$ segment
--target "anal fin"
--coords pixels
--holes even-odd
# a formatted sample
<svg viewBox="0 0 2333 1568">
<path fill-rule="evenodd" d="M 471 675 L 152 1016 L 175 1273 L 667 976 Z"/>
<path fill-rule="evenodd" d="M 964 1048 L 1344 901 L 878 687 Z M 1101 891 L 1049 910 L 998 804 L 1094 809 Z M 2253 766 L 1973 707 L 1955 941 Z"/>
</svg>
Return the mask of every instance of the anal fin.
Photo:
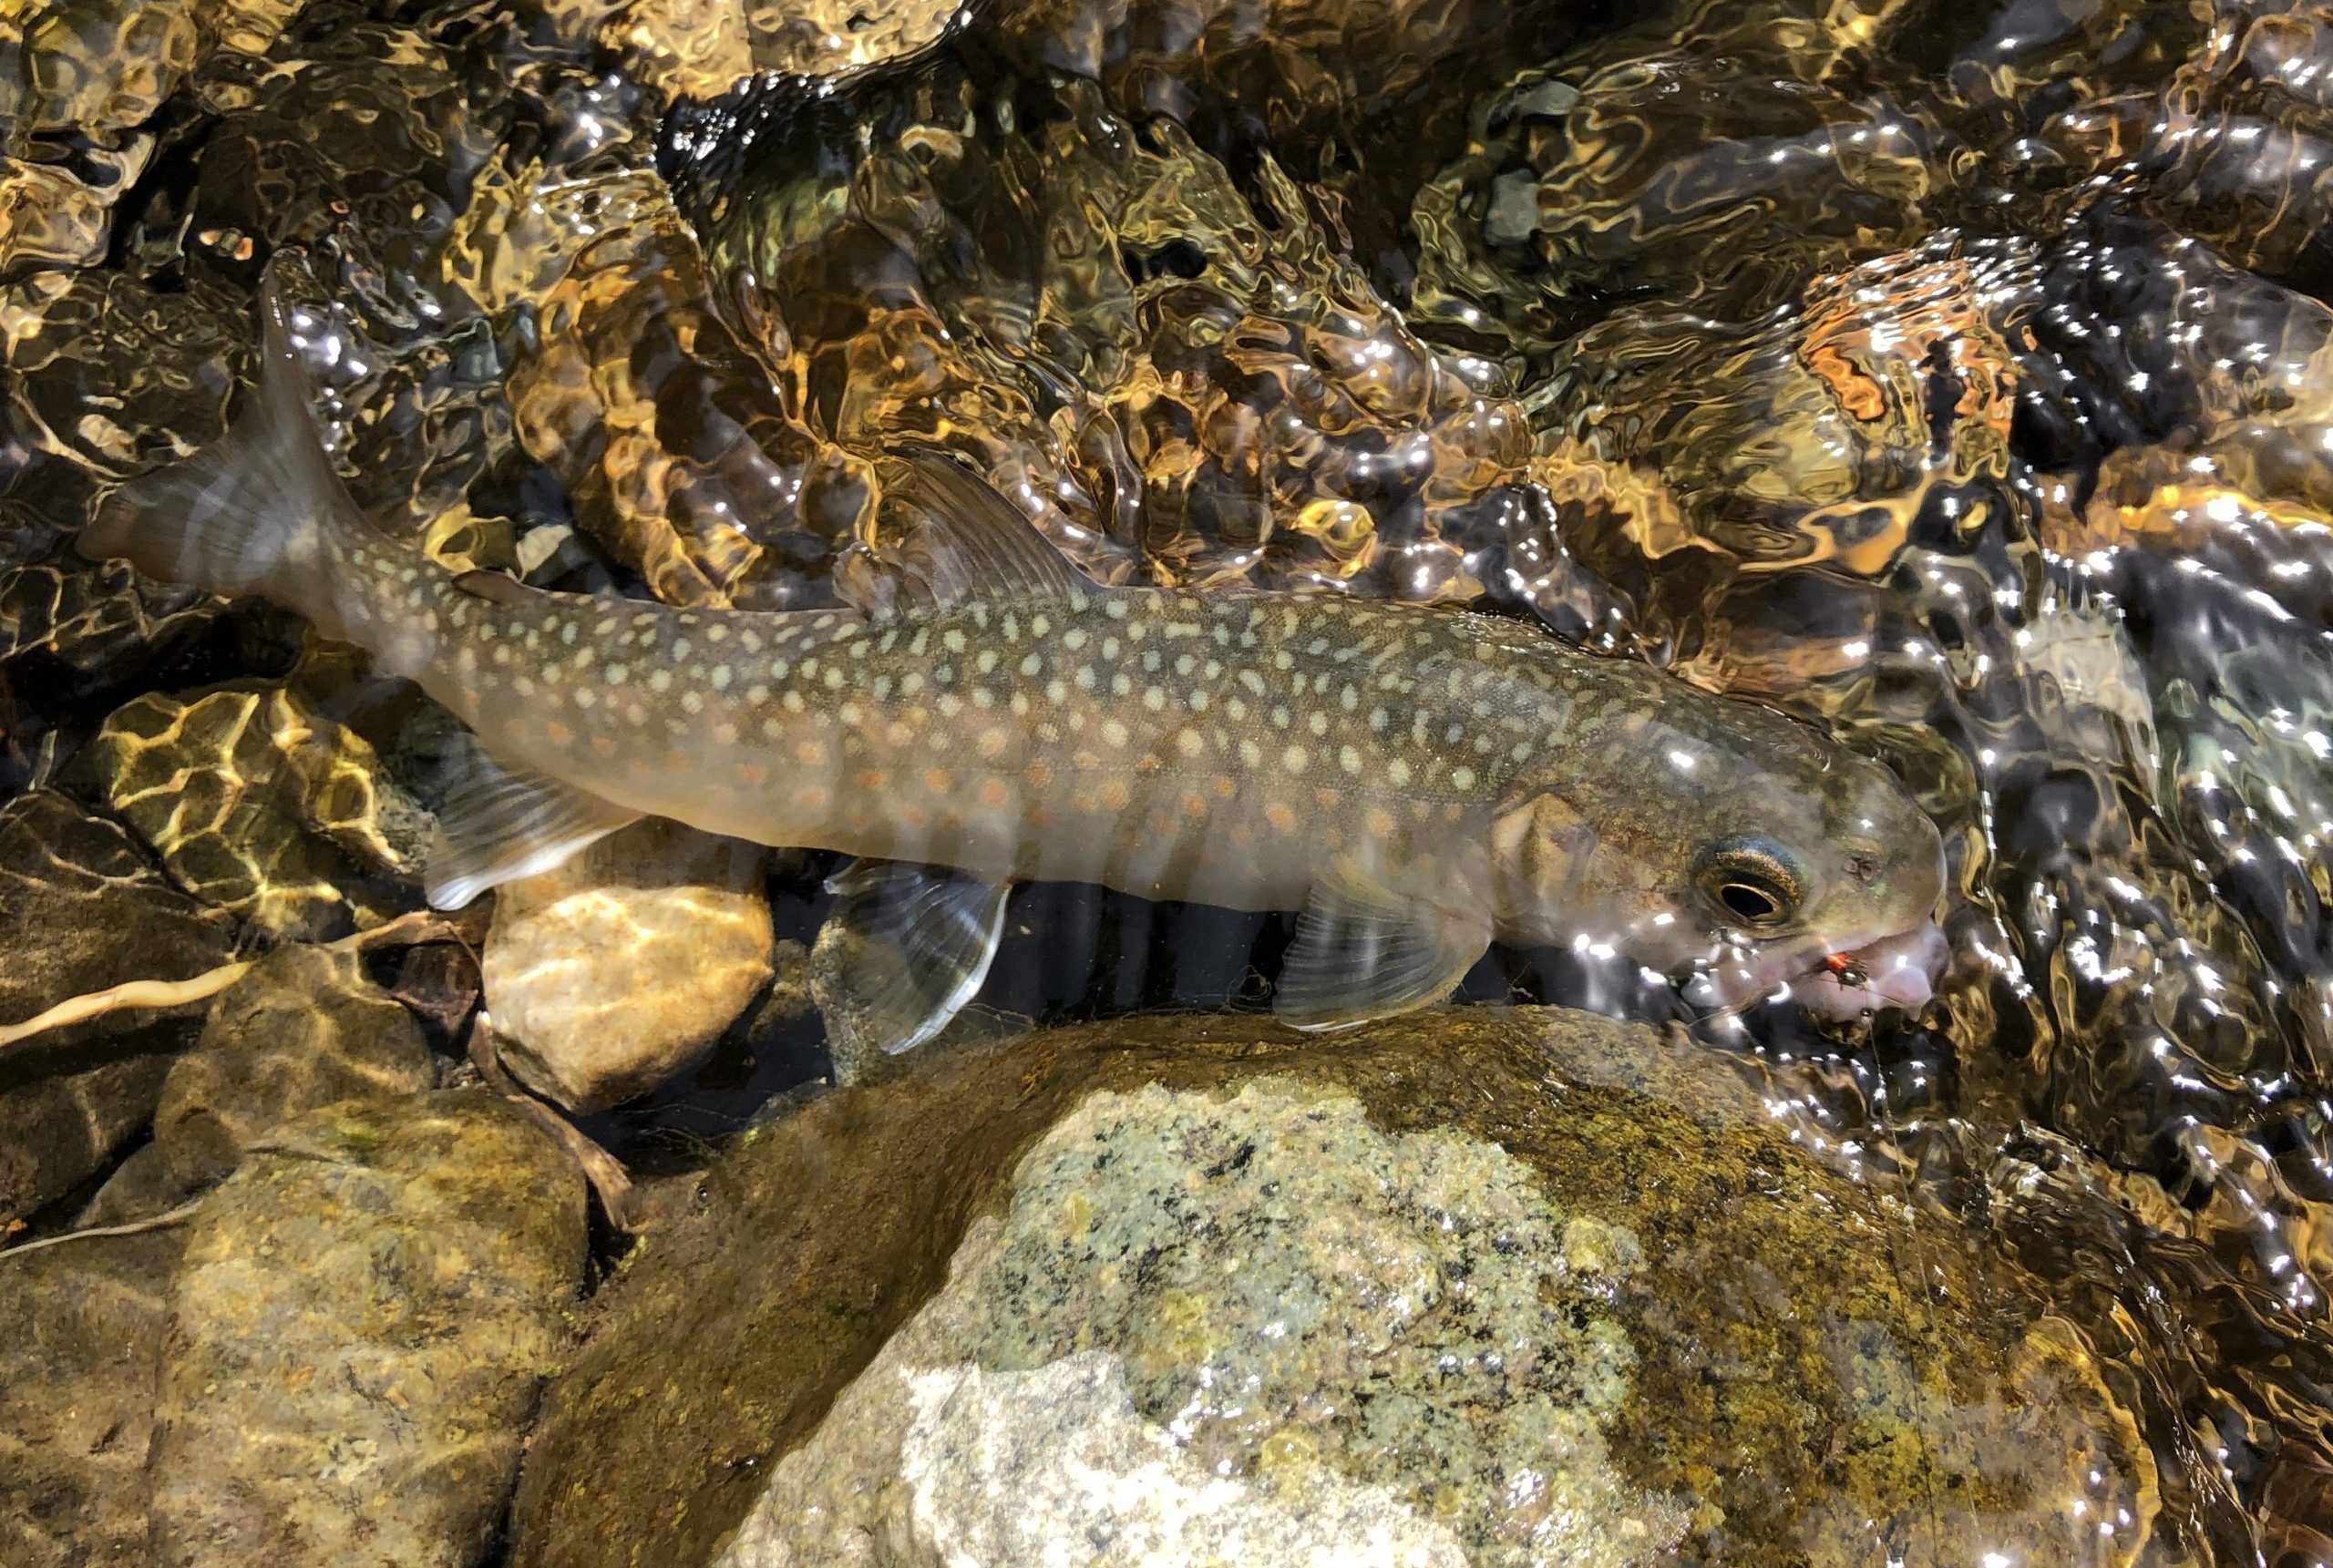
<svg viewBox="0 0 2333 1568">
<path fill-rule="evenodd" d="M 440 803 L 426 869 L 426 897 L 433 908 L 460 908 L 494 886 L 552 868 L 586 845 L 640 818 L 641 815 L 541 774 L 502 766 L 480 752 L 473 752 L 471 768 Z"/>
<path fill-rule="evenodd" d="M 1310 1030 L 1341 1028 L 1425 1008 L 1453 991 L 1486 948 L 1491 937 L 1490 919 L 1451 907 L 1341 863 L 1312 887 L 1275 989 L 1274 1014 L 1294 1028 Z"/>
<path fill-rule="evenodd" d="M 971 999 L 985 979 L 1002 937 L 1007 886 L 961 872 L 902 862 L 859 859 L 837 873 L 827 885 L 837 899 L 818 937 L 811 965 L 812 993 L 826 1020 L 838 1067 L 872 1052 L 901 1053 L 929 1040 Z"/>
</svg>

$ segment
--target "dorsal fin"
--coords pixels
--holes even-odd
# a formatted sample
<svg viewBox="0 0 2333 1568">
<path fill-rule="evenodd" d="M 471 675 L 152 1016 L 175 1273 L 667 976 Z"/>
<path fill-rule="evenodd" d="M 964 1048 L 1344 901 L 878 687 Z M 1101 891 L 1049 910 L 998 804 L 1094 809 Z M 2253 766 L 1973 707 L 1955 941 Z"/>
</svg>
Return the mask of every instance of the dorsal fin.
<svg viewBox="0 0 2333 1568">
<path fill-rule="evenodd" d="M 459 573 L 453 578 L 452 586 L 463 594 L 506 607 L 519 604 L 539 592 L 503 572 L 483 569 L 473 569 Z"/>
<path fill-rule="evenodd" d="M 836 583 L 869 619 L 885 619 L 910 610 L 944 610 L 970 601 L 1020 602 L 1080 600 L 1096 588 L 992 487 L 961 464 L 940 452 L 918 451 L 878 460 L 888 525 L 900 529 L 899 548 L 881 591 L 850 592 L 841 573 Z"/>
</svg>

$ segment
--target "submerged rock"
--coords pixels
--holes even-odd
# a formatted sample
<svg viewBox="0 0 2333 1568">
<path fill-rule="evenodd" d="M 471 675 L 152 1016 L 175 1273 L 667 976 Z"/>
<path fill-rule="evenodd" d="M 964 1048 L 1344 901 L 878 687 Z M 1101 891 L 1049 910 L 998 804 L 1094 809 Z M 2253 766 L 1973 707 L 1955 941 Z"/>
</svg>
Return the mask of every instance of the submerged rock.
<svg viewBox="0 0 2333 1568">
<path fill-rule="evenodd" d="M 1503 1564 L 1713 1561 L 1947 1563 L 1978 1538 L 2030 1564 L 2131 1562 L 2155 1524 L 2153 1462 L 2081 1337 L 1991 1255 L 1809 1156 L 1714 1052 L 1584 1015 L 1539 1009 L 1398 1020 L 1315 1042 L 1241 1019 L 1137 1020 L 930 1058 L 886 1085 L 830 1094 L 745 1142 L 711 1176 L 702 1214 L 648 1240 L 572 1370 L 553 1388 L 513 1516 L 514 1564 L 1184 1563 Z M 1910 1248 L 1928 1286 L 1896 1264 Z"/>
<path fill-rule="evenodd" d="M 581 1175 L 523 1113 L 487 1095 L 450 1091 L 399 1101 L 344 1102 L 280 1126 L 214 1194 L 187 1229 L 185 1256 L 170 1290 L 173 1329 L 162 1363 L 152 1460 L 152 1562 L 181 1567 L 395 1563 L 405 1568 L 451 1568 L 480 1560 L 517 1466 L 521 1424 L 559 1348 L 561 1318 L 581 1287 L 586 1206 Z"/>
<path fill-rule="evenodd" d="M 90 745 L 90 758 L 111 804 L 153 845 L 183 886 L 278 935 L 296 940 L 326 940 L 391 915 L 417 809 L 390 776 L 371 743 L 351 727 L 320 712 L 303 692 L 269 684 L 211 692 L 189 701 L 156 692 L 139 697 L 110 714 Z"/>
<path fill-rule="evenodd" d="M 171 1176 L 189 1190 L 216 1182 L 232 1172 L 251 1146 L 282 1121 L 318 1107 L 346 1100 L 419 1092 L 435 1085 L 435 1069 L 419 1025 L 406 1009 L 365 977 L 359 957 L 347 950 L 289 945 L 268 956 L 216 1002 L 196 1049 L 172 1067 L 155 1115 L 155 1145 Z"/>
<path fill-rule="evenodd" d="M 167 1314 L 166 1281 L 183 1244 L 180 1232 L 159 1231 L 135 1236 L 90 1238 L 16 1257 L 0 1257 L 0 1559 L 15 1568 L 83 1568 L 86 1564 L 143 1562 L 147 1531 L 145 1466 L 154 1408 L 154 1383 Z"/>
<path fill-rule="evenodd" d="M 640 824 L 590 846 L 557 869 L 501 886 L 483 957 L 484 994 L 508 1068 L 529 1087 L 575 1111 L 601 1108 L 644 1091 L 697 1061 L 771 979 L 774 933 L 757 847 L 657 820 Z"/>
<path fill-rule="evenodd" d="M 181 980 L 211 968 L 231 958 L 232 928 L 167 883 L 126 833 L 53 792 L 36 790 L 0 805 L 0 1020 L 14 1023 L 73 997 L 137 979 Z M 136 1009 L 100 1017 L 14 1047 L 0 1061 L 0 1226 L 31 1213 L 90 1177 L 149 1121 L 174 1052 L 200 1027 L 199 1011 Z"/>
</svg>

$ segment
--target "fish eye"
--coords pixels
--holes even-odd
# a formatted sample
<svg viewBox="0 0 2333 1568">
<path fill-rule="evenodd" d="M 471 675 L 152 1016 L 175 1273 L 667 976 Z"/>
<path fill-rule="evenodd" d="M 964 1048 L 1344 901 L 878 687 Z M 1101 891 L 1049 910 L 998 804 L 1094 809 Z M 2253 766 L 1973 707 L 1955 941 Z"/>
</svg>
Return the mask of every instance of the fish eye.
<svg viewBox="0 0 2333 1568">
<path fill-rule="evenodd" d="M 1771 839 L 1750 835 L 1724 839 L 1705 851 L 1695 868 L 1695 881 L 1702 892 L 1729 919 L 1752 928 L 1772 928 L 1796 917 L 1804 886 L 1790 853 Z"/>
</svg>

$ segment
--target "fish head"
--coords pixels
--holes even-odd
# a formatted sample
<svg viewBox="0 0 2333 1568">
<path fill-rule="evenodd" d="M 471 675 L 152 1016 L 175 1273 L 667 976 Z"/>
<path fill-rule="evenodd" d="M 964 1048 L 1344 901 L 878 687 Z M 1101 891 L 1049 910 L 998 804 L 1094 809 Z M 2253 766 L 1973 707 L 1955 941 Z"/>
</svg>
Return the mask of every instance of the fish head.
<svg viewBox="0 0 2333 1568">
<path fill-rule="evenodd" d="M 1760 706 L 1678 690 L 1609 727 L 1589 746 L 1597 765 L 1538 777 L 1517 779 L 1502 802 L 1491 836 L 1502 927 L 1514 938 L 1625 957 L 1679 982 L 1697 1002 L 1732 1008 L 1784 990 L 1816 1013 L 1840 1017 L 1927 1002 L 1945 954 L 1933 917 L 1945 884 L 1941 839 L 1934 825 L 1891 773 L 1802 723 Z"/>
</svg>

